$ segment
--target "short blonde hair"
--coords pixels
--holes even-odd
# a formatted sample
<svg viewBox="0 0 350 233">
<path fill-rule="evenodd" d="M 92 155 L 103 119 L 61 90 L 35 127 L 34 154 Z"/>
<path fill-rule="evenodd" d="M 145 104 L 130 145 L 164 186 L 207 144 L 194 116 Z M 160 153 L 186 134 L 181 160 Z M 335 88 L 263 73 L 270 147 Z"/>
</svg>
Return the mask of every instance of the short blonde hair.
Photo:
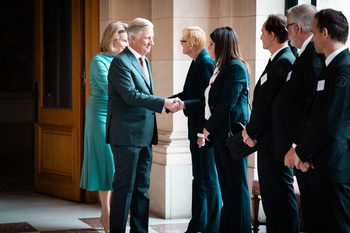
<svg viewBox="0 0 350 233">
<path fill-rule="evenodd" d="M 152 29 L 154 28 L 154 26 L 149 20 L 142 18 L 135 18 L 135 19 L 131 21 L 129 26 L 127 30 L 128 36 L 129 41 L 131 41 L 131 37 L 132 35 L 139 39 L 141 34 L 143 30 Z"/>
<path fill-rule="evenodd" d="M 120 34 L 126 32 L 128 25 L 124 23 L 120 22 L 113 22 L 109 24 L 104 31 L 99 48 L 100 52 L 106 52 L 104 53 L 112 52 L 116 52 L 116 48 L 113 47 L 113 42 L 119 39 L 120 38 Z"/>
<path fill-rule="evenodd" d="M 184 28 L 183 31 L 183 38 L 189 42 L 190 43 L 192 43 L 195 50 L 195 51 L 199 51 L 203 50 L 206 42 L 206 34 L 203 29 L 200 28 L 196 26 L 192 27 Z"/>
</svg>

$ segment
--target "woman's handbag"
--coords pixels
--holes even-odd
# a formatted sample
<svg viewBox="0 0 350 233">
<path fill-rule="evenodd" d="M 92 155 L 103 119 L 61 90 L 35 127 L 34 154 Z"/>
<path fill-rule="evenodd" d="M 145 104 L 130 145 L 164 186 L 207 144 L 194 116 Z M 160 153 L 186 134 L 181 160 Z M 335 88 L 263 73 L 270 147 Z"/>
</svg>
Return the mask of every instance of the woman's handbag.
<svg viewBox="0 0 350 233">
<path fill-rule="evenodd" d="M 236 162 L 253 153 L 257 150 L 255 145 L 254 147 L 250 147 L 246 144 L 243 142 L 242 131 L 244 128 L 243 124 L 240 123 L 240 122 L 236 122 L 231 125 L 229 135 L 227 139 L 226 140 L 226 147 L 229 151 L 232 159 Z"/>
<path fill-rule="evenodd" d="M 230 112 L 229 114 L 229 127 L 228 138 L 224 140 L 226 141 L 225 145 L 226 147 L 229 151 L 232 159 L 236 162 L 253 153 L 257 150 L 256 145 L 254 147 L 250 147 L 246 144 L 244 143 L 242 135 L 242 131 L 244 130 L 244 126 L 243 124 L 239 122 L 234 122 L 231 126 L 230 117 Z M 247 103 L 249 108 L 250 108 L 249 101 L 249 94 L 248 79 L 246 80 L 247 90 Z M 248 117 L 249 115 L 249 110 L 247 110 L 248 112 Z"/>
</svg>

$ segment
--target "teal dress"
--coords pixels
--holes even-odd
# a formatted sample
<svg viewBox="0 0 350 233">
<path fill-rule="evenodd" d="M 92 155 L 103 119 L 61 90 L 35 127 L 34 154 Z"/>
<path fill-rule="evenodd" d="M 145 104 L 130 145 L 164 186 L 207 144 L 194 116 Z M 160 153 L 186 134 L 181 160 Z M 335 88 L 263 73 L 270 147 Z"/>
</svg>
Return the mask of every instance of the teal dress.
<svg viewBox="0 0 350 233">
<path fill-rule="evenodd" d="M 112 190 L 112 184 L 114 176 L 114 164 L 113 155 L 109 144 L 105 143 L 108 91 L 108 82 L 107 78 L 109 67 L 114 56 L 101 54 L 97 54 L 91 60 L 89 72 L 91 91 L 88 102 L 86 106 L 86 116 L 84 138 L 84 157 L 81 178 L 80 187 L 92 191 L 105 191 Z"/>
</svg>

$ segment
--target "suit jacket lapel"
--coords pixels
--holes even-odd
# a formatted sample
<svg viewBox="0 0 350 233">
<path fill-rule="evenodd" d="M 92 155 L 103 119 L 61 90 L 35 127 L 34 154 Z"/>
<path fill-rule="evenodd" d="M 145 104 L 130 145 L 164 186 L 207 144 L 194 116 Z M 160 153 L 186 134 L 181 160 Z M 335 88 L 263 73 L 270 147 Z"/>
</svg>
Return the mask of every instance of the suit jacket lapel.
<svg viewBox="0 0 350 233">
<path fill-rule="evenodd" d="M 270 57 L 267 64 L 256 85 L 255 87 L 254 94 L 254 98 L 255 100 L 255 97 L 258 92 L 259 88 L 261 85 L 261 79 L 264 75 L 268 73 L 273 65 L 278 59 L 278 57 L 283 53 L 281 52 L 285 50 L 284 49 L 282 50 L 276 55 L 272 61 L 271 61 Z M 254 102 L 254 100 L 252 101 Z"/>
<path fill-rule="evenodd" d="M 278 52 L 272 61 L 269 58 L 269 61 L 266 67 L 265 68 L 265 69 L 260 77 L 261 78 L 264 74 L 268 73 L 271 68 L 273 65 L 278 59 L 285 51 L 286 50 L 290 48 L 288 47 L 285 48 Z"/>
<path fill-rule="evenodd" d="M 327 67 L 325 65 L 323 68 L 318 79 L 319 80 L 325 79 L 328 75 L 333 69 L 336 63 L 337 63 L 349 54 L 349 51 L 346 49 L 337 55 L 330 63 Z"/>
<path fill-rule="evenodd" d="M 141 65 L 139 61 L 131 51 L 127 48 L 125 50 L 127 49 L 128 55 L 131 62 L 131 63 L 139 73 L 141 75 L 150 91 L 153 95 L 152 79 L 151 76 L 151 72 L 149 72 L 150 84 L 148 82 L 147 77 L 146 77 Z M 147 58 L 145 58 L 146 63 L 149 71 L 150 71 L 149 63 Z"/>
<path fill-rule="evenodd" d="M 153 82 L 152 75 L 150 71 L 151 70 L 150 68 L 149 61 L 146 57 L 145 59 L 149 73 L 149 87 L 152 95 L 153 93 Z M 148 84 L 147 80 L 146 83 Z M 144 75 L 143 77 L 145 77 Z"/>
<path fill-rule="evenodd" d="M 306 47 L 302 54 L 299 57 L 299 54 L 297 54 L 294 64 L 293 64 L 291 69 L 293 72 L 294 68 L 294 67 L 298 66 L 299 63 L 304 61 L 305 60 L 304 57 L 308 57 L 308 56 L 304 54 L 307 54 L 311 53 L 311 51 L 313 46 L 312 42 L 309 42 L 309 43 Z"/>
<path fill-rule="evenodd" d="M 336 63 L 337 63 L 342 59 L 348 55 L 349 55 L 349 50 L 347 49 L 343 51 L 334 58 L 326 68 L 325 64 L 318 78 L 319 81 L 324 80 L 326 79 L 328 75 L 334 68 Z M 308 110 L 308 117 L 309 115 L 311 110 L 311 106 L 312 106 L 317 92 L 316 90 L 317 88 L 317 84 L 316 83 L 315 89 L 313 93 L 312 100 L 310 106 L 310 107 Z"/>
<path fill-rule="evenodd" d="M 272 63 L 273 63 L 270 59 L 270 57 L 268 61 L 268 62 L 263 72 L 260 77 L 260 78 L 269 71 L 270 68 Z"/>
</svg>

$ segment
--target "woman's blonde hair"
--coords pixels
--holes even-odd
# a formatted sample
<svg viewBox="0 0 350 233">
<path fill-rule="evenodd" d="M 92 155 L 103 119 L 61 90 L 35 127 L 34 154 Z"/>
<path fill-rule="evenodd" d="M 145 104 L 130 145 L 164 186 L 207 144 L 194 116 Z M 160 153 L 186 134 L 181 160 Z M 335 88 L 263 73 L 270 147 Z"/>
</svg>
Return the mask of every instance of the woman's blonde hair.
<svg viewBox="0 0 350 233">
<path fill-rule="evenodd" d="M 183 38 L 188 41 L 186 42 L 192 43 L 195 51 L 199 51 L 203 50 L 206 42 L 206 33 L 200 28 L 196 26 L 192 27 L 184 28 L 183 31 Z"/>
<path fill-rule="evenodd" d="M 104 31 L 99 48 L 99 51 L 102 52 L 106 53 L 111 52 L 116 52 L 116 48 L 113 47 L 113 42 L 119 39 L 120 38 L 120 34 L 126 32 L 127 30 L 128 25 L 124 23 L 120 22 L 113 22 L 109 24 Z"/>
</svg>

